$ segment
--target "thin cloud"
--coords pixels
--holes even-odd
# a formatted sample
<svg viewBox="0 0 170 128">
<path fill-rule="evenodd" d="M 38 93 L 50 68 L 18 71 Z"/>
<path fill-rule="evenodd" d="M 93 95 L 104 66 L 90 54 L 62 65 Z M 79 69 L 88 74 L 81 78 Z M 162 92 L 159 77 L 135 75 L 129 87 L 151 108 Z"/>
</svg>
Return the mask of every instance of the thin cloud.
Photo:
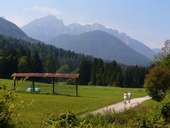
<svg viewBox="0 0 170 128">
<path fill-rule="evenodd" d="M 28 10 L 30 10 L 34 12 L 35 12 L 47 15 L 61 15 L 61 12 L 59 11 L 55 8 L 53 8 L 45 6 L 33 6 L 33 7 Z"/>
</svg>

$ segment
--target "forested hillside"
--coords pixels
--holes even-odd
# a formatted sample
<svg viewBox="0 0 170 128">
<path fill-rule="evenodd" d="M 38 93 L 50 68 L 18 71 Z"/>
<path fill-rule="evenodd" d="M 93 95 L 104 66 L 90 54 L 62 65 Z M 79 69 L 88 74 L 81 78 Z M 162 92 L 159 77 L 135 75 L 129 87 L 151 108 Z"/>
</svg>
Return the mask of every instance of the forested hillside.
<svg viewBox="0 0 170 128">
<path fill-rule="evenodd" d="M 40 42 L 36 42 L 32 43 L 17 39 L 1 36 L 0 37 L 0 71 L 1 77 L 9 77 L 12 73 L 17 72 L 55 72 L 58 70 L 62 72 L 62 71 L 69 72 L 76 70 L 78 68 L 81 61 L 82 60 L 86 58 L 86 59 L 90 59 L 91 57 L 83 56 L 85 55 L 75 54 L 74 52 L 62 50 L 50 45 L 47 45 Z"/>
<path fill-rule="evenodd" d="M 45 44 L 34 40 L 34 42 L 28 42 L 20 39 L 16 39 L 3 36 L 0 36 L 0 70 L 1 78 L 9 78 L 12 73 L 17 72 L 79 72 L 80 74 L 79 84 L 83 84 L 85 85 L 89 84 L 96 85 L 110 86 L 133 87 L 143 87 L 144 78 L 147 70 L 148 69 L 144 67 L 134 66 L 127 66 L 120 64 L 115 61 L 109 62 L 104 61 L 101 59 L 95 58 L 88 56 L 86 56 L 69 51 L 65 51 L 65 50 L 54 47 L 55 46 Z"/>
</svg>

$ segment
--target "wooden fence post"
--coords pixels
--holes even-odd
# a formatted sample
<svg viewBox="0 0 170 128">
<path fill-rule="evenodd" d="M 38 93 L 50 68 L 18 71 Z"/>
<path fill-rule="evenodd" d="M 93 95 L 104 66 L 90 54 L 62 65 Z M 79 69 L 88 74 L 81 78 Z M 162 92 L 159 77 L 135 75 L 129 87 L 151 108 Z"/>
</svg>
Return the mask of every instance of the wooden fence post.
<svg viewBox="0 0 170 128">
<path fill-rule="evenodd" d="M 55 94 L 55 79 L 53 77 L 52 81 L 52 85 L 53 85 L 52 89 L 52 93 Z"/>
<path fill-rule="evenodd" d="M 14 87 L 14 90 L 16 90 L 16 80 L 15 78 L 13 82 L 15 83 L 13 83 Z"/>
<path fill-rule="evenodd" d="M 76 79 L 76 96 L 78 96 L 78 79 Z"/>
<path fill-rule="evenodd" d="M 35 92 L 35 82 L 33 78 L 32 83 L 32 92 Z"/>
</svg>

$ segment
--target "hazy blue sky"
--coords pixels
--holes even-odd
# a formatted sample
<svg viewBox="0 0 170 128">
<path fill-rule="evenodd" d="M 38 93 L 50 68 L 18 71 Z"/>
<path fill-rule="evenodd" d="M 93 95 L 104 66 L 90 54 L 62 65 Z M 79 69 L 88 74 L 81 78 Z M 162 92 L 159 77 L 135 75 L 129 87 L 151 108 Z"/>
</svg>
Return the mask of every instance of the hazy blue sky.
<svg viewBox="0 0 170 128">
<path fill-rule="evenodd" d="M 118 29 L 120 32 L 124 32 L 133 37 L 143 42 L 148 46 L 153 47 L 160 47 L 166 39 L 170 39 L 170 0 L 1 0 L 0 9 L 0 15 L 10 20 L 18 25 L 18 26 L 22 26 L 32 20 L 46 15 L 51 14 L 55 15 L 60 18 L 63 19 L 66 24 L 76 22 L 84 24 L 87 23 L 92 23 L 97 22 L 105 25 L 114 29 Z"/>
</svg>

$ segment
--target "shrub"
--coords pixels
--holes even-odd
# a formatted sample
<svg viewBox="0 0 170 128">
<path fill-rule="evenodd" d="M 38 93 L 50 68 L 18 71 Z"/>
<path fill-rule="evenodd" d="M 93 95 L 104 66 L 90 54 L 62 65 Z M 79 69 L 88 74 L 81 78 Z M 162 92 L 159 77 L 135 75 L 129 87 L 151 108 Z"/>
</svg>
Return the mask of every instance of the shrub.
<svg viewBox="0 0 170 128">
<path fill-rule="evenodd" d="M 166 122 L 170 122 L 170 102 L 163 104 L 161 109 L 161 113 L 163 118 Z"/>
<path fill-rule="evenodd" d="M 112 124 L 114 122 L 113 118 L 113 114 L 111 113 L 107 113 L 103 115 L 99 114 L 93 115 L 92 114 L 88 115 L 82 119 L 84 120 L 88 123 L 92 125 L 93 127 L 98 125 L 103 126 L 107 126 L 105 125 Z"/>
<path fill-rule="evenodd" d="M 76 126 L 78 121 L 75 115 L 75 114 L 68 112 L 69 113 L 65 113 L 61 115 L 60 114 L 59 121 L 60 126 L 64 128 L 65 127 L 72 127 Z"/>
<path fill-rule="evenodd" d="M 78 120 L 75 115 L 75 114 L 68 112 L 67 113 L 61 114 L 61 115 L 57 117 L 53 115 L 53 116 L 48 119 L 48 122 L 47 120 L 45 124 L 46 126 L 44 127 L 53 128 L 72 128 L 78 125 Z"/>
<path fill-rule="evenodd" d="M 136 122 L 138 117 L 136 112 L 131 110 L 126 110 L 128 111 L 118 113 L 112 112 L 106 112 L 103 114 L 89 115 L 85 116 L 82 120 L 84 120 L 92 126 L 92 128 L 113 128 L 126 127 L 130 126 L 128 127 L 137 127 L 137 123 Z"/>
<path fill-rule="evenodd" d="M 139 128 L 162 128 L 163 127 L 163 123 L 160 117 L 160 109 L 157 110 L 150 113 L 148 113 L 150 114 L 145 117 L 140 119 L 139 122 Z"/>
<path fill-rule="evenodd" d="M 139 127 L 140 128 L 153 128 L 154 127 L 152 122 L 146 119 L 142 119 L 144 120 L 141 120 Z"/>
<path fill-rule="evenodd" d="M 15 104 L 14 102 L 15 98 L 15 94 L 11 91 L 7 90 L 5 86 L 3 86 L 2 88 L 1 86 L 0 93 L 0 128 L 11 128 L 15 127 L 13 123 L 12 122 L 12 117 L 14 116 L 15 110 Z"/>
<path fill-rule="evenodd" d="M 154 67 L 150 70 L 148 75 L 147 76 L 145 80 L 145 87 L 149 95 L 155 100 L 160 101 L 165 97 L 167 89 L 170 87 L 170 73 L 169 69 L 166 68 L 161 66 L 157 66 L 155 67 Z"/>
</svg>

